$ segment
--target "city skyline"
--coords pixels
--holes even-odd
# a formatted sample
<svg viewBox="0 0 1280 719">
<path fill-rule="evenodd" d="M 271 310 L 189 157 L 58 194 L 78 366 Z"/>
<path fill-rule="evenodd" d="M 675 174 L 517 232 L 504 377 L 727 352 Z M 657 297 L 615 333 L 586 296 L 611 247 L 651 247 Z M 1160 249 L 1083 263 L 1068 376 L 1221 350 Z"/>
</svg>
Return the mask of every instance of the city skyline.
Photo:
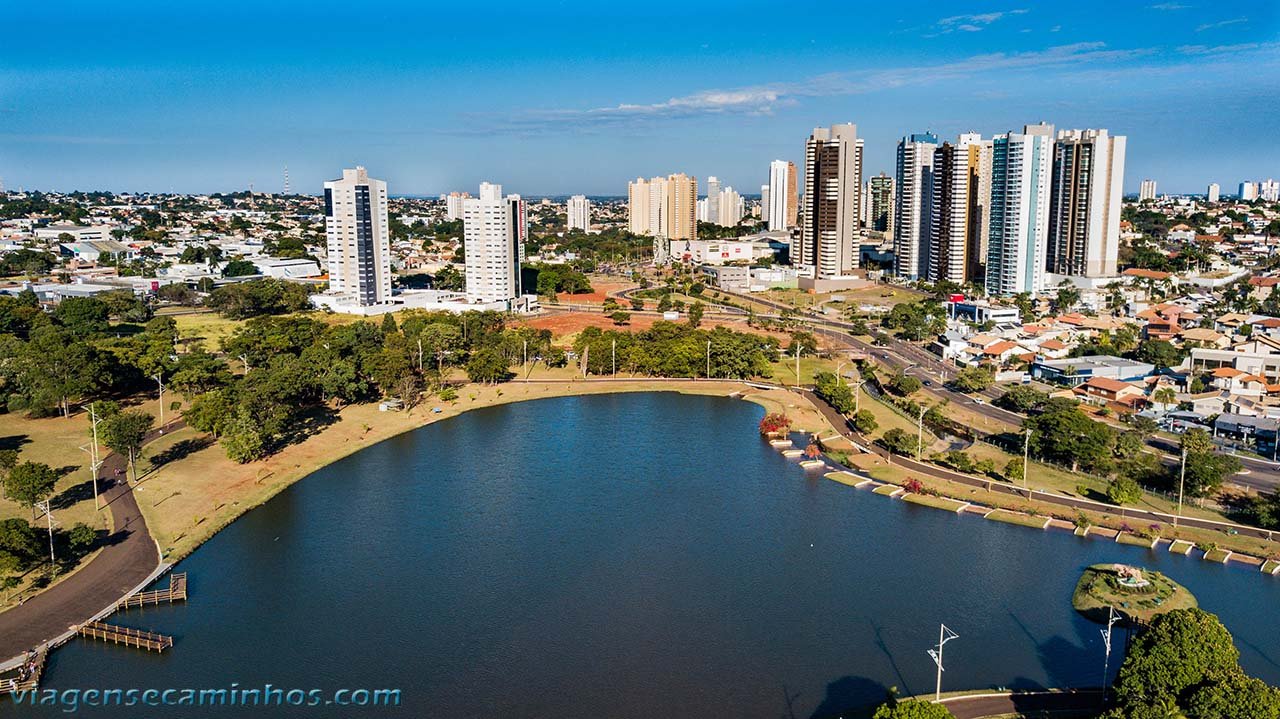
<svg viewBox="0 0 1280 719">
<path fill-rule="evenodd" d="M 622 195 L 628 178 L 678 172 L 746 189 L 767 183 L 770 160 L 802 161 L 805 138 L 813 127 L 855 123 L 866 144 L 866 175 L 893 171 L 896 139 L 927 131 L 946 138 L 973 131 L 988 137 L 1042 121 L 1061 127 L 1103 127 L 1131 138 L 1125 193 L 1135 193 L 1142 178 L 1156 178 L 1163 192 L 1202 192 L 1210 181 L 1230 188 L 1280 174 L 1280 147 L 1251 141 L 1262 126 L 1266 100 L 1280 91 L 1280 9 L 1262 4 L 1160 3 L 1130 7 L 1087 1 L 1069 17 L 1048 6 L 1001 5 L 922 12 L 866 3 L 830 9 L 824 26 L 857 20 L 858 32 L 815 35 L 806 12 L 749 3 L 738 13 L 703 13 L 677 7 L 634 22 L 618 37 L 597 32 L 621 19 L 621 9 L 496 4 L 483 27 L 465 21 L 472 9 L 391 7 L 334 24 L 298 22 L 300 13 L 331 12 L 322 5 L 235 6 L 147 14 L 145 23 L 85 3 L 65 12 L 34 5 L 10 9 L 15 33 L 0 54 L 0 174 L 8 188 L 175 192 L 281 191 L 287 166 L 294 191 L 317 194 L 334 167 L 365 165 L 405 195 L 434 195 L 476 186 L 485 178 L 501 175 L 511 190 L 527 195 Z M 451 28 L 408 40 L 384 32 L 390 25 Z M 361 127 L 344 127 L 338 118 L 357 101 L 363 106 Z M 665 39 L 660 49 L 650 41 L 659 29 Z"/>
</svg>

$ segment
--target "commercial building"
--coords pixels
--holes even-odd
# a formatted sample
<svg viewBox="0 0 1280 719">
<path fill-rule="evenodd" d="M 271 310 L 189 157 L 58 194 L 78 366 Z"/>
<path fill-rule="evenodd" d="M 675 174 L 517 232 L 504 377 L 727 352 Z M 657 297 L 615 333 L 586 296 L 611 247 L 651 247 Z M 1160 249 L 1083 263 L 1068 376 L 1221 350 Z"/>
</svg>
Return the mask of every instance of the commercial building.
<svg viewBox="0 0 1280 719">
<path fill-rule="evenodd" d="M 344 169 L 341 178 L 324 183 L 327 256 L 329 275 L 329 293 L 357 306 L 367 306 L 388 302 L 391 296 L 391 266 L 387 187 L 386 182 L 370 178 L 365 168 Z"/>
<path fill-rule="evenodd" d="M 1210 183 L 1207 188 L 1206 199 L 1208 203 L 1216 203 L 1219 201 L 1220 193 L 1220 186 L 1216 183 Z"/>
<path fill-rule="evenodd" d="M 804 220 L 798 256 L 799 263 L 812 268 L 816 278 L 842 277 L 851 274 L 859 265 L 859 218 L 862 175 L 863 141 L 858 138 L 855 124 L 838 124 L 828 128 L 815 128 L 806 144 L 806 176 L 804 206 Z"/>
<path fill-rule="evenodd" d="M 1154 200 L 1156 197 L 1156 181 L 1152 179 L 1143 179 L 1140 185 L 1139 201 Z"/>
<path fill-rule="evenodd" d="M 770 162 L 770 173 L 769 184 L 762 188 L 762 203 L 767 215 L 768 229 L 772 231 L 785 230 L 795 226 L 798 221 L 798 186 L 797 169 L 793 162 L 780 160 Z"/>
<path fill-rule="evenodd" d="M 502 196 L 502 186 L 485 182 L 480 184 L 479 197 L 465 200 L 463 209 L 464 231 L 466 294 L 468 301 L 478 303 L 514 301 L 522 295 L 520 264 L 524 258 L 524 249 L 527 238 L 527 218 L 525 202 L 517 195 Z"/>
<path fill-rule="evenodd" d="M 83 226 L 71 224 L 53 224 L 34 229 L 36 239 L 48 242 L 96 242 L 113 240 L 111 233 L 111 227 L 105 225 Z M 69 240 L 62 235 L 70 235 Z"/>
<path fill-rule="evenodd" d="M 914 280 L 927 277 L 929 272 L 928 264 L 933 186 L 933 156 L 939 144 L 937 136 L 931 133 L 918 133 L 904 137 L 897 145 L 896 178 L 897 193 L 894 222 L 895 274 Z"/>
<path fill-rule="evenodd" d="M 1055 143 L 1048 232 L 1047 267 L 1049 272 L 1061 275 L 1095 277 L 1113 277 L 1117 271 L 1126 140 L 1125 136 L 1110 136 L 1105 129 L 1061 130 Z"/>
<path fill-rule="evenodd" d="M 1022 133 L 1009 132 L 995 137 L 992 142 L 992 156 L 989 245 L 985 273 L 987 294 L 994 296 L 1006 296 L 1024 292 L 1035 293 L 1043 287 L 1047 247 L 1050 179 L 1052 165 L 1053 127 L 1045 123 L 1025 126 Z"/>
<path fill-rule="evenodd" d="M 570 197 L 567 203 L 567 229 L 572 230 L 577 229 L 585 231 L 590 227 L 590 201 L 583 195 L 575 195 Z"/>
<path fill-rule="evenodd" d="M 1038 359 L 1031 364 L 1031 376 L 1045 381 L 1068 385 L 1073 387 L 1084 383 L 1095 377 L 1099 377 L 1126 382 L 1136 381 L 1148 376 L 1155 370 L 1155 365 L 1107 355 L 1096 355 L 1052 360 Z"/>
</svg>

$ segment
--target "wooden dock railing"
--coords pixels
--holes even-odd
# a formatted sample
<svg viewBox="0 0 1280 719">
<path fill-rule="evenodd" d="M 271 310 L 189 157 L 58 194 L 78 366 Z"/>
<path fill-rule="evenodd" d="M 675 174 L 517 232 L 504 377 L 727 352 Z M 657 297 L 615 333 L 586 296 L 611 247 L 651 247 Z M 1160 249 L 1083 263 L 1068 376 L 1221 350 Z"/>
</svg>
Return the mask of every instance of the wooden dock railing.
<svg viewBox="0 0 1280 719">
<path fill-rule="evenodd" d="M 164 589 L 142 592 L 127 597 L 118 603 L 116 609 L 120 610 L 136 607 L 181 601 L 187 600 L 187 575 L 183 573 L 176 573 L 172 575 L 169 587 Z"/>
<path fill-rule="evenodd" d="M 32 661 L 0 677 L 0 695 L 8 693 L 15 693 L 37 690 L 47 657 L 48 647 L 43 645 L 36 651 Z"/>
<path fill-rule="evenodd" d="M 166 649 L 173 646 L 173 638 L 155 633 L 95 621 L 79 626 L 78 634 L 84 637 L 152 651 L 162 652 Z"/>
</svg>

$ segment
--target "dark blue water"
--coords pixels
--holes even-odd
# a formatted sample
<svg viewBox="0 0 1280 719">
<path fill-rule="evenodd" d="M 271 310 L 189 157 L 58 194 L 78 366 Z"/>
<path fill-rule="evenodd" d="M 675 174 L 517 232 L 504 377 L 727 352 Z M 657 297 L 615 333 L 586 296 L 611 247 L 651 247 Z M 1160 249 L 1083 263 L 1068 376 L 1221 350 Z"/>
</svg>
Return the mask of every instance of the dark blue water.
<svg viewBox="0 0 1280 719">
<path fill-rule="evenodd" d="M 1070 593 L 1083 567 L 1104 560 L 1143 563 L 1183 583 L 1234 632 L 1247 670 L 1280 683 L 1280 627 L 1274 621 L 1280 582 L 1251 572 L 1060 533 L 1046 533 L 918 507 L 810 476 L 772 451 L 753 431 L 763 410 L 748 402 L 663 393 L 549 399 L 472 412 L 382 443 L 316 473 L 222 532 L 179 565 L 192 578 L 189 604 L 122 614 L 113 621 L 176 635 L 177 646 L 163 657 L 79 640 L 55 653 L 45 685 L 57 688 L 274 686 L 305 689 L 400 688 L 403 717 L 811 717 L 880 701 L 889 685 L 911 694 L 933 691 L 934 667 L 927 653 L 943 621 L 961 636 L 947 645 L 944 688 L 1097 685 L 1103 650 L 1098 629 L 1071 611 Z M 85 709 L 87 716 L 262 716 L 263 710 Z M 320 708 L 308 716 L 378 716 L 391 710 Z"/>
</svg>

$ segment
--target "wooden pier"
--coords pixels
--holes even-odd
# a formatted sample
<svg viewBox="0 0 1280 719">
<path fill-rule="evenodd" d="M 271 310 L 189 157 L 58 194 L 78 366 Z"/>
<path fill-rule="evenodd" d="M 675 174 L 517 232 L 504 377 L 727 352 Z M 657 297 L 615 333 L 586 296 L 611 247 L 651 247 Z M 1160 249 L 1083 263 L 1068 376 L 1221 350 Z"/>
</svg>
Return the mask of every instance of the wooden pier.
<svg viewBox="0 0 1280 719">
<path fill-rule="evenodd" d="M 0 675 L 0 695 L 38 690 L 39 683 L 48 654 L 48 646 L 42 646 L 36 652 L 30 663 L 18 668 Z"/>
<path fill-rule="evenodd" d="M 140 592 L 125 598 L 118 603 L 116 609 L 118 610 L 187 600 L 187 575 L 183 573 L 176 573 L 171 576 L 169 588 L 151 591 Z"/>
<path fill-rule="evenodd" d="M 162 652 L 174 645 L 172 637 L 135 629 L 108 624 L 102 622 L 94 621 L 80 626 L 77 631 L 80 636 L 150 651 Z"/>
</svg>

